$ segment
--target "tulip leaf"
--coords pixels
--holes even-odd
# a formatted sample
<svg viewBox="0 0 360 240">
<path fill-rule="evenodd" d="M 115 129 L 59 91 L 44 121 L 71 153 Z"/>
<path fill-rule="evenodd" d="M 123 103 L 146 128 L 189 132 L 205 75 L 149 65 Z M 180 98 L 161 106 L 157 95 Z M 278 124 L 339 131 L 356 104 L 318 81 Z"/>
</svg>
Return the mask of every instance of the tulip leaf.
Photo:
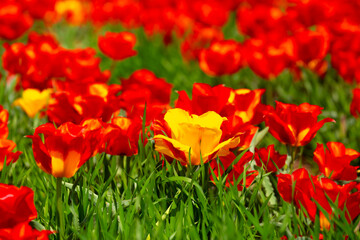
<svg viewBox="0 0 360 240">
<path fill-rule="evenodd" d="M 263 129 L 264 130 L 258 131 L 256 132 L 251 142 L 249 149 L 250 152 L 254 153 L 255 151 L 255 147 L 258 145 L 268 132 L 269 128 L 267 127 Z"/>
<path fill-rule="evenodd" d="M 266 197 L 270 197 L 269 204 L 275 206 L 277 204 L 277 200 L 275 196 L 274 195 L 274 189 L 269 178 L 269 176 L 263 176 L 263 181 L 262 181 L 264 189 L 265 189 L 265 195 Z"/>
<path fill-rule="evenodd" d="M 30 223 L 31 226 L 37 230 L 41 231 L 46 229 L 42 224 L 35 220 L 32 220 Z"/>
</svg>

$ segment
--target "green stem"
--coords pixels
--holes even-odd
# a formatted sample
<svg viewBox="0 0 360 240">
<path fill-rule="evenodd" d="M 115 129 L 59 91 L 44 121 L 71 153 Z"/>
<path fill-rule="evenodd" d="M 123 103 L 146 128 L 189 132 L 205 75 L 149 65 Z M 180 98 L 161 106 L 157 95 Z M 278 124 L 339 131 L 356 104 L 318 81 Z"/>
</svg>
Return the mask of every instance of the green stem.
<svg viewBox="0 0 360 240">
<path fill-rule="evenodd" d="M 56 202 L 58 213 L 59 221 L 60 225 L 59 232 L 59 239 L 62 240 L 64 239 L 64 232 L 65 228 L 64 215 L 62 203 L 62 178 L 57 178 L 56 181 Z"/>
<path fill-rule="evenodd" d="M 109 70 L 112 74 L 113 72 L 116 67 L 117 61 L 116 60 L 112 60 L 110 67 L 109 66 Z"/>
<path fill-rule="evenodd" d="M 203 166 L 204 171 L 202 175 L 202 187 L 205 194 L 208 190 L 209 176 L 209 163 L 205 163 Z"/>
<path fill-rule="evenodd" d="M 273 97 L 273 82 L 271 80 L 267 80 L 266 84 L 265 99 L 267 105 L 272 105 L 274 100 Z"/>
</svg>

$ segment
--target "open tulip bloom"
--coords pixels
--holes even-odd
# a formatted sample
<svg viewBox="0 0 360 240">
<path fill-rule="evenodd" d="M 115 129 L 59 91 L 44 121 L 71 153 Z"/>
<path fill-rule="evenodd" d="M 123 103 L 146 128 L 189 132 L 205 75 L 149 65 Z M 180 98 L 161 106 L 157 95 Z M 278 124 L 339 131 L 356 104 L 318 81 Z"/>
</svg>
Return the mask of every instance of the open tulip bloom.
<svg viewBox="0 0 360 240">
<path fill-rule="evenodd" d="M 318 122 L 318 117 L 321 113 L 322 108 L 318 106 L 305 103 L 299 105 L 289 104 L 282 103 L 277 101 L 276 104 L 276 108 L 269 106 L 268 110 L 264 110 L 265 118 L 265 124 L 269 127 L 269 131 L 276 139 L 282 143 L 297 147 L 306 145 L 314 138 L 318 130 L 327 122 L 335 122 L 335 120 L 330 118 L 326 118 Z"/>
<path fill-rule="evenodd" d="M 222 133 L 221 126 L 226 119 L 216 113 L 211 111 L 199 116 L 197 115 L 191 115 L 185 110 L 175 108 L 168 110 L 164 117 L 165 124 L 167 124 L 170 131 L 169 135 L 158 134 L 154 136 L 155 144 L 155 150 L 167 156 L 175 159 L 179 161 L 184 165 L 191 163 L 191 165 L 200 165 L 202 161 L 204 164 L 217 156 L 225 156 L 229 154 L 229 149 L 234 148 L 239 144 L 240 139 L 237 135 L 222 142 L 220 142 Z M 163 132 L 167 132 L 165 128 Z"/>
</svg>

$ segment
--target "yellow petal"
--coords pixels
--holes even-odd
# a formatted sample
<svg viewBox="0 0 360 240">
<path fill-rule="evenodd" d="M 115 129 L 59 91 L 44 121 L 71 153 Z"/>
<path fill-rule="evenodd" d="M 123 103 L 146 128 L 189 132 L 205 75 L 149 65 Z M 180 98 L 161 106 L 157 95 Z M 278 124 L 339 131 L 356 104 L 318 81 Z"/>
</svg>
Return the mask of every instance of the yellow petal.
<svg viewBox="0 0 360 240">
<path fill-rule="evenodd" d="M 47 105 L 49 101 L 50 95 L 53 91 L 50 89 L 46 89 L 41 92 L 39 90 L 35 89 L 27 89 L 23 91 L 22 98 L 20 98 L 14 101 L 13 105 L 16 106 L 20 106 L 26 113 L 29 117 L 33 117 L 42 109 Z"/>
<path fill-rule="evenodd" d="M 188 164 L 189 160 L 189 156 L 190 146 L 189 146 L 182 144 L 176 140 L 170 138 L 163 135 L 156 135 L 154 136 L 155 144 L 155 150 L 161 153 L 177 160 L 181 162 L 186 165 Z M 170 143 L 173 147 L 174 148 L 184 153 L 184 154 L 186 158 L 186 162 L 184 162 L 184 159 L 182 159 L 175 157 L 174 153 L 171 148 L 170 149 L 166 143 L 166 142 Z"/>
<path fill-rule="evenodd" d="M 209 111 L 200 116 L 196 115 L 191 115 L 191 116 L 193 119 L 193 124 L 196 124 L 204 128 L 209 128 L 220 129 L 221 125 L 226 118 L 221 117 L 220 115 L 215 112 L 211 111 Z"/>
<path fill-rule="evenodd" d="M 180 131 L 181 133 L 181 129 L 179 129 L 179 124 L 182 123 L 187 122 L 191 122 L 191 117 L 190 117 L 188 112 L 182 109 L 176 108 L 174 109 L 172 109 L 168 110 L 164 117 L 164 119 L 168 124 L 171 130 L 172 134 L 172 138 L 177 139 L 178 139 L 179 133 Z"/>
</svg>

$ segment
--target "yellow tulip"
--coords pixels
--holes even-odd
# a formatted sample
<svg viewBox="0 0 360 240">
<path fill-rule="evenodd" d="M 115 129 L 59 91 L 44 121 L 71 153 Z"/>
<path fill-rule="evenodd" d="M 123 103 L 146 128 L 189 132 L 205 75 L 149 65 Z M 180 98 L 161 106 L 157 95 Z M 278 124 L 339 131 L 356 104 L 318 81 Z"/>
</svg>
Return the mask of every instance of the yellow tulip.
<svg viewBox="0 0 360 240">
<path fill-rule="evenodd" d="M 33 117 L 48 104 L 52 90 L 53 89 L 46 89 L 41 92 L 37 89 L 32 89 L 30 88 L 23 91 L 22 98 L 16 99 L 13 104 L 15 106 L 20 106 L 26 113 L 29 117 Z"/>
<path fill-rule="evenodd" d="M 199 116 L 194 114 L 190 116 L 187 111 L 177 108 L 168 110 L 164 117 L 165 122 L 166 122 L 171 130 L 171 136 L 167 136 L 159 134 L 154 136 L 155 144 L 155 150 L 163 154 L 180 161 L 183 165 L 187 165 L 190 161 L 192 165 L 201 165 L 201 158 L 204 164 L 217 156 L 224 156 L 229 154 L 229 149 L 237 146 L 240 141 L 240 137 L 236 136 L 220 143 L 222 132 L 220 128 L 223 122 L 227 119 L 212 111 L 211 111 Z"/>
</svg>

